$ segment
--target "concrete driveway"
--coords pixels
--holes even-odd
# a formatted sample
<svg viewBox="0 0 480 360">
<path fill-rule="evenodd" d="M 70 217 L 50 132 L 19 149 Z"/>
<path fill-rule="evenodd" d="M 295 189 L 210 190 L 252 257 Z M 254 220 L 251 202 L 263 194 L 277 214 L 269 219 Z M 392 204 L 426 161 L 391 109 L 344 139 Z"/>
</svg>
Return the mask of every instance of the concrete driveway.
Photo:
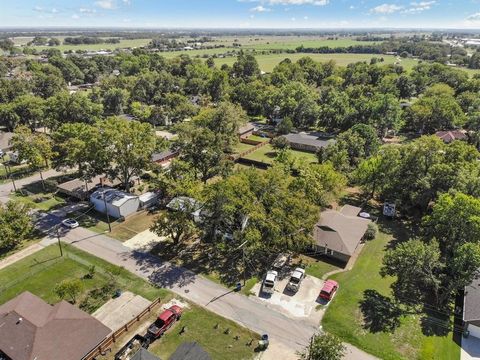
<svg viewBox="0 0 480 360">
<path fill-rule="evenodd" d="M 467 360 L 480 359 L 480 339 L 471 336 L 467 338 L 462 338 L 461 343 L 461 357 L 460 355 L 461 360 Z"/>
<path fill-rule="evenodd" d="M 150 301 L 138 295 L 136 295 L 130 292 L 124 292 L 119 297 L 109 300 L 92 314 L 96 319 L 102 322 L 105 326 L 109 327 L 112 331 L 116 331 L 138 315 L 140 313 L 150 305 Z"/>
<path fill-rule="evenodd" d="M 261 291 L 262 283 L 257 283 L 252 289 L 256 296 L 252 298 L 263 303 L 268 307 L 282 313 L 287 316 L 294 318 L 306 318 L 313 319 L 316 323 L 320 321 L 323 314 L 322 310 L 317 311 L 316 308 L 319 304 L 317 301 L 318 295 L 323 285 L 324 281 L 314 277 L 307 275 L 301 284 L 300 288 L 297 293 L 293 293 L 287 290 L 286 286 L 289 280 L 289 276 L 276 282 L 274 294 L 270 295 L 265 294 Z"/>
</svg>

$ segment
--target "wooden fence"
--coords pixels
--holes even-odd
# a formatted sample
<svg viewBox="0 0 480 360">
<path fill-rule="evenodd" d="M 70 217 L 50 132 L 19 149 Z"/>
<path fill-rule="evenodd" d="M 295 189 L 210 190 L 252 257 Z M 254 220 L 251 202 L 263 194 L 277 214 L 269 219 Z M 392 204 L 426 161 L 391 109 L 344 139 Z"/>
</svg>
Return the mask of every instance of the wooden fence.
<svg viewBox="0 0 480 360">
<path fill-rule="evenodd" d="M 149 315 L 154 308 L 161 303 L 161 298 L 157 298 L 145 309 L 134 318 L 117 330 L 110 335 L 106 338 L 81 360 L 94 360 L 97 356 L 105 354 L 112 346 L 124 333 L 128 332 L 131 327 L 142 320 L 146 316 L 144 315 Z"/>
</svg>

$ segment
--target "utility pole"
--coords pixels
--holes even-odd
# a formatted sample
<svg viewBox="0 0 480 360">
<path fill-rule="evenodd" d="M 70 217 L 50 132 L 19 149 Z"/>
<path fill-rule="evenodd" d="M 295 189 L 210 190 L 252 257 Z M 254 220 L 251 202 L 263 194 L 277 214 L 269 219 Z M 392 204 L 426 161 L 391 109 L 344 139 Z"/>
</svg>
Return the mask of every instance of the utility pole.
<svg viewBox="0 0 480 360">
<path fill-rule="evenodd" d="M 245 241 L 236 249 L 242 249 L 242 253 L 243 267 L 243 286 L 247 285 L 246 284 L 246 266 L 245 251 L 244 244 L 245 246 L 248 241 L 249 240 Z"/>
<path fill-rule="evenodd" d="M 104 202 L 105 210 L 107 218 L 108 228 L 109 226 L 109 232 L 111 232 L 112 231 L 110 221 L 108 209 L 106 200 L 104 184 L 103 178 L 101 181 L 102 185 L 103 192 L 102 194 Z"/>
<path fill-rule="evenodd" d="M 59 228 L 58 225 L 56 231 L 57 235 L 57 239 L 60 252 L 60 254 L 63 258 L 63 251 L 61 243 L 60 236 Z"/>
<path fill-rule="evenodd" d="M 7 177 L 8 178 L 11 180 L 14 188 L 15 193 L 17 190 L 16 185 L 14 179 L 11 175 L 11 173 L 8 169 L 7 165 L 6 165 L 4 161 L 3 165 L 4 165 Z"/>
</svg>

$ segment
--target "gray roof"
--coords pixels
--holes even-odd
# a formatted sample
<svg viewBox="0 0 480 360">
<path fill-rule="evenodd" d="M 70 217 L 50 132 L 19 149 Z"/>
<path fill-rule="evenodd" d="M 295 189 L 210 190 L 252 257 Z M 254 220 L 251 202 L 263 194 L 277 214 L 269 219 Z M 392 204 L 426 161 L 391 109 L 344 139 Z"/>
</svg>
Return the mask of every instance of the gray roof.
<svg viewBox="0 0 480 360">
<path fill-rule="evenodd" d="M 314 232 L 314 238 L 317 244 L 340 253 L 348 255 L 352 255 L 363 237 L 368 227 L 370 220 L 358 217 L 357 215 L 362 209 L 349 205 L 345 205 L 340 211 L 328 210 L 322 212 L 319 222 L 315 225 Z"/>
<path fill-rule="evenodd" d="M 335 141 L 332 139 L 327 139 L 323 137 L 318 133 L 309 133 L 302 132 L 298 133 L 291 133 L 283 136 L 287 139 L 287 141 L 291 143 L 302 144 L 310 146 L 314 146 L 319 148 L 321 147 L 325 147 Z"/>
<path fill-rule="evenodd" d="M 238 129 L 238 134 L 241 135 L 255 130 L 255 128 L 254 124 L 250 123 L 247 123 Z"/>
<path fill-rule="evenodd" d="M 144 348 L 142 348 L 144 347 L 140 348 L 130 360 L 161 360 L 160 358 L 154 355 Z"/>
<path fill-rule="evenodd" d="M 0 132 L 0 149 L 5 150 L 10 148 L 11 147 L 10 142 L 14 134 L 11 132 Z"/>
<path fill-rule="evenodd" d="M 119 207 L 128 201 L 128 200 L 138 198 L 138 196 L 131 194 L 118 190 L 106 187 L 103 188 L 100 188 L 93 193 L 90 197 L 90 199 L 103 200 L 104 196 L 106 201 L 106 202 L 114 206 Z"/>
<path fill-rule="evenodd" d="M 169 150 L 164 151 L 159 153 L 153 153 L 151 158 L 153 162 L 158 162 L 163 161 L 163 160 L 172 156 L 176 156 L 178 153 L 178 151 L 169 149 Z"/>
<path fill-rule="evenodd" d="M 465 287 L 464 296 L 464 301 L 463 320 L 467 322 L 470 321 L 480 320 L 480 280 L 478 277 L 473 280 L 471 284 Z"/>
<path fill-rule="evenodd" d="M 168 360 L 211 360 L 210 356 L 198 343 L 194 342 L 185 342 L 180 345 L 176 350 L 174 354 Z"/>
<path fill-rule="evenodd" d="M 44 360 L 51 359 L 74 360 L 81 359 L 111 333 L 110 329 L 93 317 L 74 306 L 64 301 L 51 306 L 38 297 L 28 292 L 24 292 L 15 298 L 0 306 L 0 353 L 3 352 L 9 358 L 16 360 Z"/>
</svg>

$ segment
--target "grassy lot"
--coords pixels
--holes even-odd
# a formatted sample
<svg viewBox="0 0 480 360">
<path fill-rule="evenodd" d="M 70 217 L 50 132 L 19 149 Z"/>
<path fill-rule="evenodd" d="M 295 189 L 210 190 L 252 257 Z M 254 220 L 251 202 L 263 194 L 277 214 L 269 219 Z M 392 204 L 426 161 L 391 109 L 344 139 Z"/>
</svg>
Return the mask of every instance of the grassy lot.
<svg viewBox="0 0 480 360">
<path fill-rule="evenodd" d="M 92 209 L 85 214 L 76 212 L 69 214 L 69 218 L 74 218 L 78 221 L 80 225 L 93 231 L 99 233 L 105 233 L 109 236 L 122 242 L 128 240 L 139 233 L 149 229 L 159 214 L 159 212 L 140 212 L 128 217 L 125 221 L 121 222 L 114 218 L 110 218 L 112 232 L 108 233 L 108 225 L 106 215 L 99 213 Z"/>
<path fill-rule="evenodd" d="M 332 259 L 319 257 L 315 258 L 308 256 L 300 255 L 292 260 L 294 264 L 298 263 L 300 265 L 305 266 L 306 274 L 322 279 L 323 275 L 334 270 L 338 270 L 342 268 L 342 264 L 337 263 Z"/>
<path fill-rule="evenodd" d="M 254 147 L 254 145 L 247 144 L 245 143 L 241 143 L 239 142 L 234 148 L 234 152 L 237 154 L 239 154 L 248 150 Z"/>
<path fill-rule="evenodd" d="M 197 306 L 191 305 L 182 316 L 181 320 L 160 339 L 156 341 L 149 347 L 149 351 L 157 355 L 163 359 L 168 359 L 181 343 L 196 341 L 210 354 L 213 360 L 248 359 L 253 358 L 255 354 L 254 349 L 259 338 L 259 335 L 248 330 L 231 321 L 214 314 L 207 310 Z M 180 330 L 185 326 L 187 331 L 184 334 L 180 334 Z M 228 334 L 225 333 L 227 329 L 231 329 Z M 234 339 L 238 335 L 238 340 Z"/>
<path fill-rule="evenodd" d="M 346 47 L 356 45 L 370 45 L 376 43 L 372 41 L 357 41 L 354 39 L 339 39 L 335 40 L 323 39 L 299 38 L 293 39 L 283 39 L 279 37 L 278 39 L 272 39 L 267 42 L 241 45 L 243 49 L 268 50 L 294 50 L 298 47 L 302 45 L 307 48 L 310 47 L 315 48 L 327 46 L 330 47 Z"/>
<path fill-rule="evenodd" d="M 452 339 L 451 333 L 442 336 L 438 335 L 426 335 L 428 330 L 432 330 L 429 326 L 425 326 L 431 319 L 425 314 L 407 315 L 400 318 L 400 326 L 392 331 L 387 330 L 379 331 L 366 324 L 360 307 L 366 290 L 373 290 L 384 296 L 389 296 L 392 278 L 382 278 L 379 273 L 385 248 L 394 240 L 402 240 L 409 237 L 399 223 L 381 223 L 381 231 L 375 240 L 368 242 L 365 246 L 353 269 L 349 271 L 331 276 L 340 283 L 339 292 L 328 309 L 323 320 L 325 330 L 339 336 L 344 340 L 370 353 L 383 359 L 446 359 L 459 359 L 460 352 L 459 347 Z M 379 311 L 375 316 L 381 316 Z M 434 329 L 435 334 L 438 329 Z"/>
<path fill-rule="evenodd" d="M 31 237 L 23 241 L 18 245 L 12 249 L 6 249 L 0 250 L 0 260 L 1 260 L 18 252 L 42 240 L 43 236 L 44 235 L 34 232 L 31 236 Z"/>
<path fill-rule="evenodd" d="M 19 201 L 30 205 L 34 208 L 45 211 L 48 211 L 63 205 L 65 204 L 65 199 L 62 197 L 56 194 L 56 190 L 55 187 L 50 185 L 46 180 L 44 188 L 41 181 L 38 181 L 33 183 L 23 186 L 21 190 L 11 194 L 10 197 L 13 200 Z"/>
<path fill-rule="evenodd" d="M 114 50 L 118 48 L 130 48 L 146 46 L 152 39 L 122 39 L 119 43 L 115 44 L 109 44 L 105 43 L 99 44 L 93 44 L 71 45 L 61 45 L 53 47 L 45 46 L 34 46 L 35 49 L 39 51 L 46 50 L 53 48 L 59 49 L 61 52 L 72 50 L 72 51 L 81 50 L 93 51 L 104 50 Z"/>
<path fill-rule="evenodd" d="M 391 55 L 369 54 L 311 54 L 297 53 L 293 54 L 282 53 L 276 54 L 257 55 L 256 58 L 262 71 L 271 72 L 276 65 L 286 58 L 296 61 L 303 57 L 311 57 L 314 61 L 326 62 L 331 60 L 335 61 L 337 65 L 342 66 L 361 61 L 370 62 L 371 57 L 383 58 L 384 62 L 379 64 L 392 64 L 397 61 L 396 57 Z M 418 62 L 416 59 L 403 59 L 400 63 L 407 71 L 411 70 Z M 225 58 L 215 59 L 217 66 L 221 66 L 223 64 L 232 65 L 236 61 L 236 57 L 229 57 Z"/>
<path fill-rule="evenodd" d="M 46 248 L 1 270 L 0 271 L 0 305 L 26 290 L 31 292 L 50 303 L 54 303 L 59 301 L 53 290 L 54 286 L 62 280 L 76 278 L 82 279 L 84 288 L 78 299 L 77 304 L 87 296 L 88 291 L 95 289 L 112 282 L 112 275 L 116 283 L 115 288 L 131 291 L 151 300 L 168 295 L 167 291 L 152 286 L 140 278 L 123 269 L 68 245 L 63 243 L 64 256 L 60 257 L 58 246 L 53 245 Z M 94 265 L 96 270 L 94 277 L 90 279 L 83 278 L 88 272 L 88 267 Z M 105 301 L 94 304 L 95 306 L 89 309 L 91 313 Z"/>
<path fill-rule="evenodd" d="M 270 139 L 267 137 L 263 137 L 255 135 L 252 135 L 247 138 L 250 140 L 264 142 L 268 141 Z"/>
<path fill-rule="evenodd" d="M 261 147 L 257 150 L 245 156 L 245 158 L 271 164 L 274 160 L 276 156 L 276 152 L 270 144 Z M 301 151 L 294 150 L 290 150 L 292 157 L 296 160 L 301 161 L 305 161 L 310 163 L 317 162 L 317 158 L 315 154 Z"/>
</svg>

